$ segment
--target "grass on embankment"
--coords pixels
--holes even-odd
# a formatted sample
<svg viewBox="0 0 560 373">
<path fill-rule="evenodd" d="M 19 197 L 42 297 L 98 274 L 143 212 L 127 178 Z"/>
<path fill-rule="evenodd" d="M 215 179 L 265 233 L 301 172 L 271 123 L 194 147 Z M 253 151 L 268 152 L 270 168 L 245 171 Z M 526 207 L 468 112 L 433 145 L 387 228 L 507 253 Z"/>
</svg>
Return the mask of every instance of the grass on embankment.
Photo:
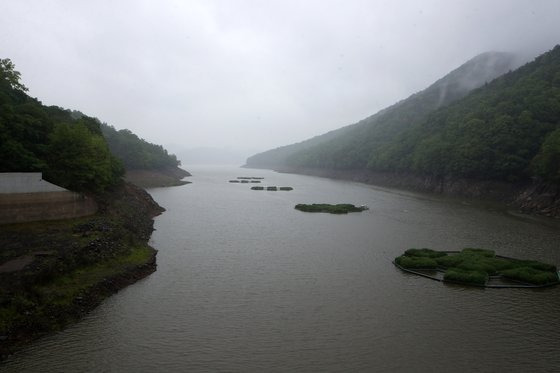
<svg viewBox="0 0 560 373">
<path fill-rule="evenodd" d="M 550 264 L 529 260 L 521 260 L 496 256 L 494 251 L 484 249 L 466 248 L 458 253 L 449 253 L 427 249 L 409 249 L 402 256 L 395 258 L 395 263 L 406 269 L 444 270 L 444 281 L 456 282 L 479 285 L 484 285 L 488 282 L 489 276 L 500 276 L 504 278 L 533 285 L 545 285 L 558 283 L 559 279 L 556 266 Z"/>
<path fill-rule="evenodd" d="M 36 287 L 35 291 L 44 299 L 49 299 L 49 302 L 56 304 L 67 304 L 72 302 L 79 294 L 84 292 L 107 279 L 128 273 L 136 268 L 149 264 L 153 261 L 155 250 L 148 246 L 139 246 L 131 249 L 129 253 L 101 262 L 88 266 L 77 269 L 69 273 L 55 279 L 49 283 Z"/>
<path fill-rule="evenodd" d="M 97 304 L 108 295 L 152 271 L 156 251 L 148 245 L 132 247 L 129 252 L 97 263 L 76 268 L 72 271 L 53 276 L 49 281 L 33 285 L 24 293 L 16 295 L 10 303 L 0 308 L 0 335 L 8 335 L 12 329 L 25 329 L 24 334 L 39 335 L 52 331 L 59 330 L 69 322 L 79 317 Z"/>
<path fill-rule="evenodd" d="M 0 226 L 0 284 L 0 360 L 19 347 L 38 337 L 58 330 L 81 317 L 100 303 L 107 296 L 155 271 L 155 250 L 149 247 L 147 243 L 153 230 L 153 217 L 163 211 L 144 190 L 128 184 L 122 184 L 97 197 L 100 207 L 98 213 L 92 216 L 75 219 L 5 225 Z"/>
</svg>

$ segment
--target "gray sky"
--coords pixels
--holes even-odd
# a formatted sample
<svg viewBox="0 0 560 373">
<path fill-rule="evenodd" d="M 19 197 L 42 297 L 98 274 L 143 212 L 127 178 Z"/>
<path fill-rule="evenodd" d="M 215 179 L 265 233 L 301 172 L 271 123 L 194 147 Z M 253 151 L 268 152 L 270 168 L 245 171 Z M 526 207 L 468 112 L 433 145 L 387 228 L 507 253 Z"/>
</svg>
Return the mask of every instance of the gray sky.
<svg viewBox="0 0 560 373">
<path fill-rule="evenodd" d="M 502 1 L 476 0 L 454 1 L 362 1 L 358 0 L 198 1 L 88 1 L 0 0 L 0 58 L 12 59 L 33 96 L 48 104 L 82 111 L 120 129 L 127 128 L 149 141 L 165 145 L 179 144 L 185 147 L 221 147 L 263 150 L 299 141 L 357 121 L 423 88 L 475 55 L 490 50 L 522 52 L 534 56 L 560 43 L 560 1 Z"/>
</svg>

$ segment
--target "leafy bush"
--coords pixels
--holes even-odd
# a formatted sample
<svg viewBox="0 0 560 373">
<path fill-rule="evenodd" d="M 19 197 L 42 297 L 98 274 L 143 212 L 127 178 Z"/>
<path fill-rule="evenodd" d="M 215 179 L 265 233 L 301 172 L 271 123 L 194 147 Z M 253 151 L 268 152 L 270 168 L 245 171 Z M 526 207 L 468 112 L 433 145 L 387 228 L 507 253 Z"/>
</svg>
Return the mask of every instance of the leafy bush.
<svg viewBox="0 0 560 373">
<path fill-rule="evenodd" d="M 487 273 L 474 270 L 463 270 L 456 268 L 449 268 L 444 275 L 444 281 L 456 282 L 468 284 L 483 285 L 487 283 L 488 279 L 488 275 Z"/>
<path fill-rule="evenodd" d="M 559 282 L 558 274 L 555 272 L 544 271 L 528 267 L 519 267 L 511 269 L 505 270 L 500 272 L 503 276 L 510 279 L 519 281 L 531 284 L 540 285 L 550 284 Z"/>
<path fill-rule="evenodd" d="M 395 259 L 395 263 L 399 265 L 404 268 L 411 269 L 437 269 L 437 263 L 434 259 L 426 257 L 419 257 L 409 256 L 403 255 Z"/>
<path fill-rule="evenodd" d="M 481 256 L 490 257 L 494 257 L 496 253 L 492 250 L 476 248 L 464 248 L 461 252 L 461 253 L 466 254 L 473 254 Z"/>
<path fill-rule="evenodd" d="M 540 262 L 531 260 L 515 260 L 516 266 L 520 266 L 529 267 L 537 270 L 551 272 L 557 272 L 557 267 L 554 265 Z"/>
<path fill-rule="evenodd" d="M 436 260 L 439 266 L 447 268 L 450 267 L 454 267 L 460 264 L 464 259 L 463 257 L 458 254 L 452 254 L 454 255 L 450 255 L 438 257 L 437 256 Z"/>
<path fill-rule="evenodd" d="M 489 275 L 493 275 L 497 273 L 497 269 L 493 266 L 491 262 L 486 261 L 480 257 L 476 258 L 475 258 L 464 260 L 459 264 L 455 267 L 468 271 L 474 271 L 486 273 Z"/>
<path fill-rule="evenodd" d="M 426 248 L 419 249 L 413 248 L 412 248 L 405 251 L 405 255 L 410 256 L 423 257 L 436 258 L 440 257 L 447 256 L 447 253 Z"/>
<path fill-rule="evenodd" d="M 325 212 L 335 214 L 346 214 L 350 212 L 359 212 L 363 211 L 367 209 L 367 207 L 358 207 L 354 205 L 350 204 L 297 204 L 295 207 L 295 209 L 306 212 Z"/>
</svg>

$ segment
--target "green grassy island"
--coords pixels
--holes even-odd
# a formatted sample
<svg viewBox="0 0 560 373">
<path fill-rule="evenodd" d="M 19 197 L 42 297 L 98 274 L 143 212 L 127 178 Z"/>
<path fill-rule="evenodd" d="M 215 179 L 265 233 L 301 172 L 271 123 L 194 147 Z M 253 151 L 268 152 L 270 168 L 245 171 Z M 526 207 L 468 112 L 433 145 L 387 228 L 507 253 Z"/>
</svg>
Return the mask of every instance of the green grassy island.
<svg viewBox="0 0 560 373">
<path fill-rule="evenodd" d="M 403 270 L 441 281 L 488 287 L 535 287 L 553 285 L 560 283 L 556 266 L 532 260 L 520 260 L 496 255 L 493 250 L 470 248 L 466 248 L 459 252 L 437 251 L 425 248 L 417 249 L 405 250 L 405 254 L 395 258 L 394 263 Z M 497 282 L 502 283 L 498 285 L 489 285 L 489 282 Z M 443 273 L 443 278 L 437 275 Z"/>
<path fill-rule="evenodd" d="M 305 212 L 324 212 L 334 214 L 346 214 L 350 212 L 359 212 L 369 209 L 365 206 L 356 206 L 352 204 L 296 204 L 295 209 Z"/>
</svg>

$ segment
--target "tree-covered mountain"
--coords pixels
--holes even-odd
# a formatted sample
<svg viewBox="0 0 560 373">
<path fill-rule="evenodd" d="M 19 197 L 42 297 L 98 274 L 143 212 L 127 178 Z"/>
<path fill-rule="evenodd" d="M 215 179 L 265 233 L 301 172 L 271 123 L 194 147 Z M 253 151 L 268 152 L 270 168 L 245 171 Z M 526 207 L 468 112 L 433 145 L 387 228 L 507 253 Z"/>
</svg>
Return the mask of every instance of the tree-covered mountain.
<svg viewBox="0 0 560 373">
<path fill-rule="evenodd" d="M 431 112 L 463 97 L 473 89 L 479 87 L 511 69 L 515 58 L 509 53 L 488 52 L 475 57 L 422 91 L 411 96 L 357 123 L 299 143 L 278 148 L 252 156 L 247 161 L 247 167 L 267 168 L 300 167 L 329 168 L 363 168 L 368 163 L 372 150 L 389 141 L 406 129 L 423 120 Z"/>
<path fill-rule="evenodd" d="M 453 104 L 432 113 L 423 121 L 409 128 L 391 141 L 372 149 L 367 167 L 373 170 L 408 172 L 439 177 L 460 177 L 476 179 L 511 181 L 526 180 L 532 177 L 539 177 L 548 181 L 560 182 L 560 45 L 540 56 L 533 61 L 485 85 Z"/>
<path fill-rule="evenodd" d="M 128 129 L 118 130 L 108 124 L 102 123 L 101 129 L 112 153 L 122 161 L 126 170 L 147 169 L 159 169 L 179 166 L 181 163 L 174 154 L 169 154 L 167 150 L 160 145 L 150 143 L 145 140 L 140 138 Z"/>
<path fill-rule="evenodd" d="M 0 64 L 0 172 L 42 172 L 45 179 L 72 190 L 99 192 L 117 183 L 127 170 L 164 170 L 167 178 L 181 179 L 189 173 L 177 168 L 180 163 L 174 155 L 170 154 L 161 146 L 150 143 L 140 138 L 128 130 L 118 130 L 80 112 L 67 110 L 54 106 L 45 106 L 38 100 L 29 96 L 24 92 L 28 89 L 20 82 L 20 74 L 9 59 L 1 59 Z M 172 183 L 166 180 L 166 185 Z"/>
<path fill-rule="evenodd" d="M 43 172 L 44 178 L 54 183 L 75 191 L 101 191 L 118 182 L 123 173 L 122 164 L 110 152 L 96 119 L 85 116 L 75 120 L 69 111 L 55 106 L 46 106 L 36 99 L 29 96 L 24 92 L 28 89 L 19 82 L 20 74 L 9 59 L 0 59 L 0 172 Z"/>
</svg>

